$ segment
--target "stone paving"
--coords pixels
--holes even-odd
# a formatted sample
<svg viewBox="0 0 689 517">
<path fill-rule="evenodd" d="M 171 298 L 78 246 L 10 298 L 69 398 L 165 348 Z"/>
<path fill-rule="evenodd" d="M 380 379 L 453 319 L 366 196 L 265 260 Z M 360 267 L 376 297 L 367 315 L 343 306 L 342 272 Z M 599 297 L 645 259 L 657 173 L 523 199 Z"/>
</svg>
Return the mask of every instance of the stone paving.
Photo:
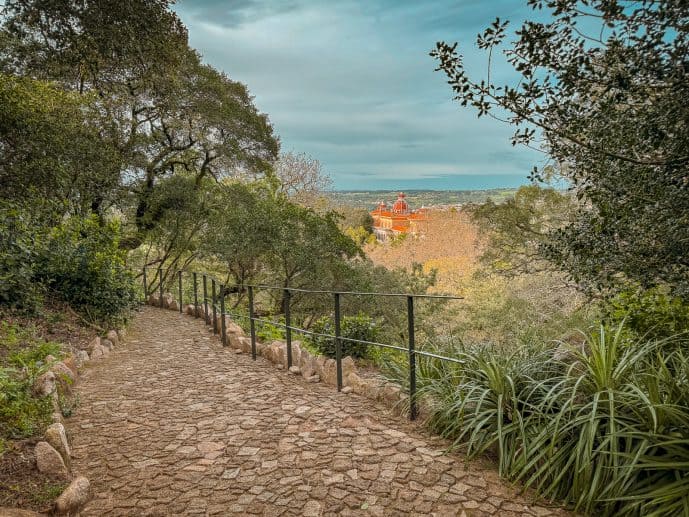
<svg viewBox="0 0 689 517">
<path fill-rule="evenodd" d="M 88 365 L 79 386 L 80 406 L 67 424 L 73 438 L 74 472 L 90 478 L 95 496 L 82 515 L 305 515 L 466 515 L 533 516 L 566 515 L 561 510 L 534 505 L 497 477 L 490 467 L 465 462 L 459 454 L 443 454 L 445 443 L 374 402 L 353 394 L 339 394 L 330 386 L 306 383 L 302 378 L 276 369 L 271 363 L 223 348 L 201 321 L 169 311 L 147 307 L 137 316 L 127 339 L 108 358 Z"/>
</svg>

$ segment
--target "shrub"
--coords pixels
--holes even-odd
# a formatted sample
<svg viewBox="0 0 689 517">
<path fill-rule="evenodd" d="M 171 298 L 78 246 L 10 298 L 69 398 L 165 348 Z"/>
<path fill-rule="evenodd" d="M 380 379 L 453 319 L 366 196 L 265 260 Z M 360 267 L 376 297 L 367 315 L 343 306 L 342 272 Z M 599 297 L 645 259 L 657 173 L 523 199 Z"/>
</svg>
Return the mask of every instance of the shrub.
<svg viewBox="0 0 689 517">
<path fill-rule="evenodd" d="M 132 275 L 124 269 L 125 252 L 119 248 L 120 226 L 115 222 L 101 224 L 95 216 L 86 218 L 74 217 L 63 220 L 55 215 L 55 210 L 49 206 L 37 206 L 31 211 L 3 200 L 0 204 L 0 305 L 32 313 L 37 311 L 48 294 L 66 301 L 93 321 L 112 321 L 122 319 L 126 313 L 136 302 L 136 290 Z"/>
<path fill-rule="evenodd" d="M 546 498 L 564 501 L 583 513 L 607 515 L 685 515 L 689 507 L 689 362 L 686 339 L 668 348 L 668 341 L 640 341 L 631 339 L 621 326 L 612 330 L 604 328 L 588 338 L 584 351 L 575 353 L 573 362 L 567 363 L 555 359 L 545 345 L 533 344 L 515 349 L 458 345 L 455 349 L 437 351 L 460 358 L 461 363 L 448 363 L 425 357 L 419 357 L 418 394 L 430 411 L 428 422 L 432 429 L 466 449 L 469 457 L 488 452 L 496 456 L 501 475 L 524 483 Z"/>
<path fill-rule="evenodd" d="M 31 390 L 38 370 L 28 372 L 13 368 L 0 368 L 0 439 L 5 438 L 18 439 L 33 436 L 40 433 L 49 423 L 52 410 L 52 404 L 49 397 L 34 397 Z"/>
<path fill-rule="evenodd" d="M 689 331 L 689 303 L 678 297 L 673 297 L 659 287 L 644 291 L 628 290 L 620 293 L 610 300 L 607 307 L 608 318 L 616 325 L 623 321 L 626 327 L 638 336 L 662 339 L 681 333 Z"/>
<path fill-rule="evenodd" d="M 374 320 L 370 317 L 362 313 L 355 316 L 346 316 L 341 319 L 341 337 L 348 339 L 353 339 L 365 341 L 376 341 L 378 333 L 378 328 Z M 369 345 L 343 340 L 341 341 L 342 351 L 342 356 L 351 356 L 357 358 L 366 358 L 370 356 L 368 346 Z M 336 354 L 334 339 L 321 336 L 312 336 L 311 343 L 316 351 L 328 357 L 334 358 Z M 311 330 L 315 333 L 333 335 L 335 334 L 335 329 L 334 318 L 325 316 L 316 321 Z"/>
<path fill-rule="evenodd" d="M 36 364 L 44 362 L 46 358 L 49 354 L 59 359 L 62 355 L 61 344 L 50 341 L 45 341 L 38 336 L 35 327 L 24 327 L 4 321 L 0 323 L 0 358 L 3 358 L 0 364 L 5 363 L 5 365 L 20 368 L 26 368 Z"/>
<path fill-rule="evenodd" d="M 68 220 L 60 226 L 53 229 L 49 236 L 45 252 L 40 258 L 36 270 L 36 276 L 58 296 L 83 313 L 92 321 L 115 322 L 124 318 L 127 311 L 137 304 L 136 288 L 132 274 L 124 268 L 125 252 L 119 248 L 119 226 L 115 221 L 102 226 L 95 217 L 85 219 L 73 218 Z"/>
<path fill-rule="evenodd" d="M 42 288 L 35 282 L 33 267 L 36 255 L 41 244 L 41 237 L 31 216 L 25 211 L 4 201 L 0 207 L 0 304 L 33 312 L 39 307 L 42 297 Z"/>
<path fill-rule="evenodd" d="M 284 327 L 263 322 L 256 322 L 256 337 L 262 342 L 269 343 L 275 340 L 285 340 L 285 331 Z M 285 322 L 284 317 L 280 317 L 277 321 L 282 324 Z"/>
<path fill-rule="evenodd" d="M 37 377 L 46 370 L 45 359 L 47 355 L 61 356 L 61 349 L 57 343 L 47 342 L 37 337 L 34 329 L 21 327 L 3 321 L 0 325 L 0 440 L 24 438 L 39 434 L 50 421 L 52 406 L 49 397 L 35 397 L 32 392 L 33 385 Z"/>
</svg>

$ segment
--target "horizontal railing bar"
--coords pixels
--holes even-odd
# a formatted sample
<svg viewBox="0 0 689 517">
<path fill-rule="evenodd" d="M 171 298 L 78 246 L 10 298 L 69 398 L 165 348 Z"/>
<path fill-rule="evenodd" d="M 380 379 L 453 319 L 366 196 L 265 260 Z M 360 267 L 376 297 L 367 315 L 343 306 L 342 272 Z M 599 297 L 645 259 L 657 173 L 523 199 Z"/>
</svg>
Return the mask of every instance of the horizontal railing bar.
<svg viewBox="0 0 689 517">
<path fill-rule="evenodd" d="M 343 385 L 342 358 L 342 342 L 385 348 L 408 354 L 408 374 L 409 418 L 414 421 L 418 414 L 417 408 L 416 357 L 419 356 L 457 364 L 465 364 L 464 360 L 415 349 L 414 299 L 462 300 L 463 297 L 451 295 L 327 290 L 265 285 L 261 284 L 255 285 L 228 285 L 208 273 L 201 273 L 203 282 L 203 305 L 198 303 L 198 271 L 188 271 L 178 268 L 167 281 L 169 289 L 174 289 L 174 278 L 178 276 L 179 312 L 183 313 L 183 278 L 185 274 L 193 276 L 193 287 L 194 315 L 198 317 L 198 307 L 204 306 L 204 319 L 209 324 L 209 301 L 212 312 L 213 335 L 220 332 L 222 345 L 227 347 L 227 316 L 237 320 L 249 321 L 251 341 L 251 353 L 254 361 L 257 357 L 256 323 L 285 329 L 285 335 L 287 355 L 287 364 L 292 370 L 292 331 L 309 336 L 316 336 L 333 341 L 336 351 L 335 356 L 338 392 L 342 390 Z M 389 297 L 406 298 L 408 331 L 407 347 L 341 336 L 341 295 L 354 296 Z M 290 303 L 291 293 L 334 295 L 334 325 L 335 335 L 316 332 L 292 326 L 290 316 Z M 255 290 L 276 290 L 282 292 L 285 323 L 257 317 L 255 310 Z M 157 279 L 161 309 L 163 307 L 164 283 L 163 269 L 159 263 L 155 268 L 151 266 L 143 266 L 143 276 L 144 298 L 148 287 Z M 239 294 L 233 308 L 237 308 L 245 291 L 248 295 L 248 317 L 238 312 L 226 310 L 226 297 L 232 294 Z M 146 271 L 150 269 L 156 270 L 151 283 L 147 283 Z M 213 296 L 208 297 L 207 286 L 210 277 Z M 167 277 L 172 271 L 171 266 L 165 273 Z M 221 321 L 219 330 L 217 326 L 218 314 Z M 265 316 L 275 318 L 274 314 L 268 312 Z M 216 293 L 216 287 L 220 287 L 220 292 Z M 229 275 L 224 277 L 229 280 Z"/>
<path fill-rule="evenodd" d="M 260 318 L 253 318 L 256 322 L 268 324 L 282 328 L 289 329 L 296 332 L 308 335 L 317 336 L 334 339 L 336 336 L 328 334 L 318 333 L 297 327 L 292 326 L 288 326 L 282 323 Z M 356 339 L 340 336 L 339 340 L 355 343 L 370 345 L 392 349 L 404 352 L 408 352 L 408 348 L 377 342 Z M 465 363 L 462 360 L 444 356 L 420 350 L 415 350 L 413 354 L 461 364 Z M 240 318 L 244 320 L 250 320 L 248 316 L 238 313 L 226 312 L 222 316 L 227 315 L 236 318 Z"/>
<path fill-rule="evenodd" d="M 447 295 L 415 294 L 413 293 L 397 293 L 375 292 L 340 291 L 328 290 L 318 290 L 298 288 L 263 285 L 250 285 L 256 289 L 277 290 L 315 294 L 333 294 L 363 296 L 401 297 L 406 297 L 411 296 L 415 298 L 426 298 L 449 299 L 463 299 L 462 297 Z M 237 285 L 235 287 L 241 287 L 243 286 Z"/>
<path fill-rule="evenodd" d="M 279 289 L 288 290 L 294 292 L 314 293 L 323 294 L 332 294 L 336 293 L 342 295 L 367 296 L 398 297 L 407 297 L 411 296 L 415 298 L 447 299 L 463 299 L 462 297 L 446 295 L 415 294 L 411 293 L 390 293 L 368 292 L 344 291 L 322 291 L 294 288 L 277 288 Z M 261 286 L 256 286 L 260 288 Z"/>
<path fill-rule="evenodd" d="M 253 318 L 254 321 L 292 330 L 303 334 L 322 337 L 326 338 L 335 339 L 337 336 L 329 334 L 320 333 L 303 329 L 298 327 L 288 326 L 282 323 L 263 319 L 261 318 Z M 341 336 L 338 339 L 349 342 L 370 345 L 392 349 L 406 352 L 409 350 L 403 347 L 382 343 L 363 340 L 358 340 Z M 244 317 L 248 319 L 250 318 Z"/>
<path fill-rule="evenodd" d="M 224 286 L 226 291 L 220 294 L 226 295 L 233 294 L 237 294 L 237 291 L 227 293 L 228 289 L 245 289 L 251 287 L 255 289 L 275 290 L 316 294 L 332 294 L 337 293 L 341 295 L 366 296 L 399 297 L 408 297 L 434 299 L 463 300 L 462 296 L 426 294 L 404 293 L 370 292 L 346 291 L 323 290 L 273 286 L 261 284 L 229 284 Z M 199 272 L 197 274 L 204 274 L 210 280 L 214 280 L 222 285 L 222 281 L 211 275 Z M 193 271 L 178 270 L 174 273 L 176 274 L 180 271 L 190 273 Z M 158 269 L 151 267 L 146 267 L 143 269 Z"/>
<path fill-rule="evenodd" d="M 357 340 L 352 338 L 348 338 L 341 336 L 338 339 L 345 341 L 376 346 L 393 349 L 406 352 L 409 349 L 401 347 L 387 344 L 383 343 L 361 340 Z M 334 339 L 338 336 L 328 334 L 318 333 L 304 329 L 296 327 L 287 327 L 283 325 L 285 328 L 289 328 L 294 331 L 305 334 L 318 336 L 333 339 Z"/>
<path fill-rule="evenodd" d="M 340 336 L 338 339 L 342 341 L 346 341 L 354 343 L 364 344 L 388 348 L 406 352 L 408 351 L 408 348 L 400 347 L 399 346 L 382 343 L 363 340 L 357 340 L 357 339 Z"/>
<path fill-rule="evenodd" d="M 223 292 L 218 294 L 226 296 L 239 291 L 228 292 L 228 288 L 245 289 L 250 287 L 256 289 L 276 290 L 316 294 L 334 294 L 360 296 L 405 297 L 436 299 L 445 299 L 460 300 L 464 298 L 458 296 L 414 294 L 410 293 L 390 293 L 343 291 L 313 290 L 297 288 L 272 286 L 259 284 L 255 285 L 236 285 L 226 286 Z M 408 348 L 382 343 L 320 333 L 261 318 L 252 318 L 236 312 L 225 311 L 220 313 L 222 317 L 230 316 L 236 319 L 248 320 L 292 330 L 301 334 L 316 336 L 332 339 L 339 339 L 343 341 L 386 348 L 405 352 L 409 352 Z M 413 355 L 417 355 L 460 364 L 465 362 L 459 359 L 448 357 L 420 350 L 415 350 Z M 211 308 L 219 309 L 219 303 L 213 303 L 212 297 L 201 297 L 198 307 L 207 305 Z M 208 279 L 213 280 L 222 285 L 218 279 L 211 275 L 200 273 Z M 145 266 L 143 270 L 152 269 L 158 271 L 159 267 Z M 192 273 L 192 271 L 178 270 L 174 274 L 181 272 Z"/>
<path fill-rule="evenodd" d="M 459 359 L 443 356 L 429 352 L 422 351 L 418 350 L 414 350 L 414 354 L 437 359 L 442 360 L 448 361 L 460 364 L 464 364 L 465 361 Z"/>
</svg>

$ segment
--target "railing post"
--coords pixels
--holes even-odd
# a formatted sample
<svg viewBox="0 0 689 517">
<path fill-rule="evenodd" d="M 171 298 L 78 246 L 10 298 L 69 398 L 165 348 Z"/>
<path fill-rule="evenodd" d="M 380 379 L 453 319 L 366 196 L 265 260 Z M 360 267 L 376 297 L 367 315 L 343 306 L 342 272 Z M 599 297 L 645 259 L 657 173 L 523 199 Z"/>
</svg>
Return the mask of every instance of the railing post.
<svg viewBox="0 0 689 517">
<path fill-rule="evenodd" d="M 340 293 L 334 293 L 335 311 L 335 334 L 336 362 L 337 384 L 337 388 L 338 392 L 342 390 L 342 350 L 340 337 L 341 335 L 340 306 Z"/>
<path fill-rule="evenodd" d="M 179 294 L 179 311 L 181 315 L 183 312 L 183 288 L 182 281 L 183 283 L 182 274 L 182 270 L 178 271 Z"/>
<path fill-rule="evenodd" d="M 213 311 L 212 322 L 212 326 L 213 334 L 217 334 L 217 311 L 216 306 L 217 302 L 216 295 L 216 283 L 215 278 L 211 279 L 212 293 L 212 307 Z"/>
<path fill-rule="evenodd" d="M 198 310 L 199 306 L 198 306 L 197 279 L 197 273 L 193 271 L 193 278 L 194 300 L 194 317 L 198 317 Z"/>
<path fill-rule="evenodd" d="M 204 320 L 204 324 L 208 324 L 208 303 L 207 282 L 207 278 L 206 274 L 203 274 L 203 290 L 204 312 L 203 316 Z"/>
<path fill-rule="evenodd" d="M 408 334 L 409 373 L 409 420 L 415 420 L 417 416 L 416 385 L 416 369 L 415 346 L 414 301 L 413 294 L 407 297 Z"/>
<path fill-rule="evenodd" d="M 225 286 L 221 284 L 220 287 L 220 307 L 221 329 L 221 341 L 223 346 L 227 346 L 226 324 L 225 319 Z"/>
<path fill-rule="evenodd" d="M 148 300 L 147 297 L 147 280 L 146 267 L 144 267 L 143 270 L 143 286 L 144 296 L 144 300 L 145 304 Z"/>
<path fill-rule="evenodd" d="M 163 302 L 163 283 L 162 268 L 158 268 L 159 284 L 159 307 L 162 308 L 164 307 Z"/>
<path fill-rule="evenodd" d="M 256 358 L 256 337 L 254 315 L 254 295 L 252 286 L 248 286 L 249 309 L 250 329 L 251 340 L 252 358 L 254 361 Z"/>
<path fill-rule="evenodd" d="M 285 322 L 286 330 L 285 334 L 286 340 L 287 360 L 288 370 L 292 365 L 292 345 L 291 324 L 290 303 L 291 293 L 289 289 L 284 289 L 284 301 L 285 305 L 284 310 Z"/>
</svg>

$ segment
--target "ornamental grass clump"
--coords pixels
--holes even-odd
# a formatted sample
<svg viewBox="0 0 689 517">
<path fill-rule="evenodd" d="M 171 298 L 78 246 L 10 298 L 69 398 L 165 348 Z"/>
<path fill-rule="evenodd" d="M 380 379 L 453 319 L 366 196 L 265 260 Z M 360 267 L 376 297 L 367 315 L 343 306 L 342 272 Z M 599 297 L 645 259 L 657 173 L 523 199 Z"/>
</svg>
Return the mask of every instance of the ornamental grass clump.
<svg viewBox="0 0 689 517">
<path fill-rule="evenodd" d="M 542 497 L 564 502 L 580 512 L 608 515 L 689 515 L 689 341 L 685 335 L 660 340 L 634 341 L 620 326 L 611 330 L 604 327 L 587 338 L 583 346 L 566 354 L 558 354 L 544 346 L 530 345 L 509 351 L 486 346 L 460 345 L 441 353 L 459 358 L 459 363 L 442 362 L 432 358 L 419 358 L 419 396 L 429 411 L 428 423 L 432 429 L 464 449 L 470 458 L 486 452 L 496 458 L 501 475 L 533 489 Z"/>
</svg>

